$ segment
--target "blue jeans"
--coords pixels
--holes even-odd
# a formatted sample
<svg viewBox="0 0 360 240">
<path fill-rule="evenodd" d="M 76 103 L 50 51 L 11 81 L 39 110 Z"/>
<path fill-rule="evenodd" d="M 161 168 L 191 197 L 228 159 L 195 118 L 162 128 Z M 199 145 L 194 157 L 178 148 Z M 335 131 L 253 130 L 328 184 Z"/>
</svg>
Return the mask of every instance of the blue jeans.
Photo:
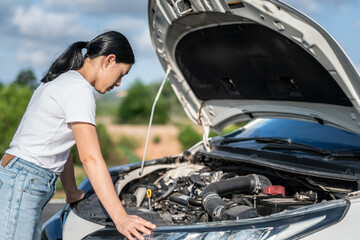
<svg viewBox="0 0 360 240">
<path fill-rule="evenodd" d="M 0 240 L 21 239 L 21 240 L 32 239 L 40 240 L 41 236 L 41 215 L 44 207 L 54 194 L 55 193 L 56 183 L 58 176 L 52 172 L 20 158 L 14 157 L 4 168 L 0 165 L 0 236 Z"/>
</svg>

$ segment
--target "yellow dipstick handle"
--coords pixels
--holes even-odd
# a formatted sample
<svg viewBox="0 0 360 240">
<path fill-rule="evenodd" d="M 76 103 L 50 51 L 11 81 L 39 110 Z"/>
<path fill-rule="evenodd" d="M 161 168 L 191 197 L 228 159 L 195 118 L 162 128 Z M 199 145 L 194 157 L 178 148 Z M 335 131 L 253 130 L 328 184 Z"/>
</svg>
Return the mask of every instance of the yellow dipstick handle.
<svg viewBox="0 0 360 240">
<path fill-rule="evenodd" d="M 147 189 L 146 194 L 147 192 L 147 196 L 150 200 L 152 193 L 151 189 Z"/>
<path fill-rule="evenodd" d="M 152 193 L 151 189 L 147 189 L 146 194 L 147 194 L 148 200 L 149 209 L 151 212 L 152 208 L 151 199 Z"/>
</svg>

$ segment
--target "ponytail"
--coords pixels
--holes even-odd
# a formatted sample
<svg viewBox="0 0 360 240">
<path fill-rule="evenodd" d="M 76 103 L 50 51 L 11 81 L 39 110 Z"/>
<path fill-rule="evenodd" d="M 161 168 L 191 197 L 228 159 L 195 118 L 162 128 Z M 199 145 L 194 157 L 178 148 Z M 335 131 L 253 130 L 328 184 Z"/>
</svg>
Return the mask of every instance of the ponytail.
<svg viewBox="0 0 360 240">
<path fill-rule="evenodd" d="M 133 64 L 135 61 L 133 51 L 128 41 L 125 36 L 120 33 L 113 31 L 109 31 L 111 32 L 106 32 L 98 36 L 89 42 L 80 41 L 76 42 L 69 46 L 63 54 L 53 62 L 48 71 L 40 82 L 46 83 L 53 80 L 61 74 L 70 70 L 77 70 L 81 68 L 84 64 L 84 60 L 88 57 L 91 59 L 95 58 L 99 56 L 106 56 L 112 54 L 116 55 L 116 61 L 117 63 L 121 62 L 129 64 Z M 82 53 L 82 49 L 86 48 L 88 50 L 84 56 Z"/>
<path fill-rule="evenodd" d="M 84 57 L 81 50 L 87 46 L 87 42 L 80 41 L 74 43 L 70 46 L 68 48 L 62 55 L 53 62 L 47 73 L 40 82 L 46 83 L 53 80 L 60 75 L 65 72 L 69 70 L 76 70 L 82 67 L 82 66 L 84 62 Z"/>
</svg>

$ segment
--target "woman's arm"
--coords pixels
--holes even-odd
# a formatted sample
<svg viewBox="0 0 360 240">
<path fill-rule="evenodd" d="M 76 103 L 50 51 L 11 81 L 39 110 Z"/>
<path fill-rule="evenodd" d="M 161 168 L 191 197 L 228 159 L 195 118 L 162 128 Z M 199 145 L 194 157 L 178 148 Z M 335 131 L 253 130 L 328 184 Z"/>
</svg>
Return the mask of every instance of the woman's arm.
<svg viewBox="0 0 360 240">
<path fill-rule="evenodd" d="M 72 125 L 72 130 L 74 135 L 80 158 L 94 190 L 109 215 L 114 222 L 118 231 L 131 240 L 134 240 L 133 236 L 139 239 L 144 239 L 139 232 L 140 231 L 150 236 L 151 232 L 149 229 L 156 229 L 155 225 L 136 216 L 127 214 L 121 203 L 119 198 L 117 195 L 107 167 L 101 153 L 99 142 L 95 126 L 87 123 L 75 122 Z"/>
<path fill-rule="evenodd" d="M 65 164 L 64 169 L 60 176 L 60 179 L 64 189 L 66 196 L 66 202 L 70 204 L 80 200 L 85 196 L 84 192 L 78 189 L 76 183 L 74 172 L 74 166 L 73 159 L 71 151 Z"/>
</svg>

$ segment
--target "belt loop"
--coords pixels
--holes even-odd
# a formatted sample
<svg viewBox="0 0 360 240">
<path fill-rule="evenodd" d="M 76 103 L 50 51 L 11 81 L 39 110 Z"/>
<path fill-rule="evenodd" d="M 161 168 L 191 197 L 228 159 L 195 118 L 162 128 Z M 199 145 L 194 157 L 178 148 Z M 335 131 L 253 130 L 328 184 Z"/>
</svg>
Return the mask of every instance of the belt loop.
<svg viewBox="0 0 360 240">
<path fill-rule="evenodd" d="M 7 164 L 9 168 L 10 167 L 16 162 L 17 159 L 18 161 L 19 157 L 14 156 L 14 158 L 10 160 L 11 161 Z"/>
</svg>

